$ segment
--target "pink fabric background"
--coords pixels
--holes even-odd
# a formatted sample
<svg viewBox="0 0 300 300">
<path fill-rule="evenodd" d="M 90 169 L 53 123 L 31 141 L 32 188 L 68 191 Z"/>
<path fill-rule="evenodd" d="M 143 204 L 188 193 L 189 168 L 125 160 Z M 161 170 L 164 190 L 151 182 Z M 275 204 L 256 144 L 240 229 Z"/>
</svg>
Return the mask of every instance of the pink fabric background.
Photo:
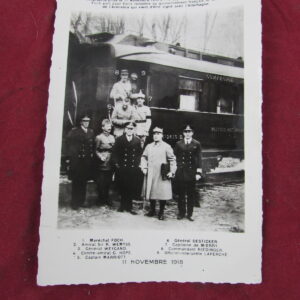
<svg viewBox="0 0 300 300">
<path fill-rule="evenodd" d="M 300 192 L 299 170 L 300 126 L 300 0 L 263 0 L 263 91 L 264 95 L 263 118 L 264 142 L 263 146 L 264 170 L 264 194 L 263 201 L 264 217 L 263 234 L 264 238 L 263 251 L 263 285 L 199 284 L 156 283 L 134 284 L 122 284 L 40 287 L 36 286 L 38 234 L 43 161 L 47 103 L 48 99 L 49 74 L 54 17 L 56 5 L 54 0 L 2 0 L 0 4 L 1 19 L 0 44 L 0 182 L 1 195 L 0 224 L 0 299 L 7 299 L 184 299 L 300 299 L 300 228 L 299 224 Z"/>
</svg>

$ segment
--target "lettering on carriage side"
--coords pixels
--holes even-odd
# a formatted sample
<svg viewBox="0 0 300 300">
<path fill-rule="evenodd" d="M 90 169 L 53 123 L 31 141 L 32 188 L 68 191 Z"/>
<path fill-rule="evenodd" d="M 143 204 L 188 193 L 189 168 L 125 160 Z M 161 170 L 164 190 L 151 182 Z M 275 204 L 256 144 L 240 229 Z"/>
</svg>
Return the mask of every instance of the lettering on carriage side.
<svg viewBox="0 0 300 300">
<path fill-rule="evenodd" d="M 233 83 L 234 81 L 234 79 L 232 78 L 220 75 L 210 74 L 206 74 L 207 79 L 212 80 L 218 81 L 227 82 Z"/>
<path fill-rule="evenodd" d="M 211 132 L 244 132 L 244 129 L 242 128 L 226 127 L 211 127 Z"/>
<path fill-rule="evenodd" d="M 182 138 L 182 135 L 178 134 L 165 134 L 163 135 L 165 140 L 178 140 Z"/>
</svg>

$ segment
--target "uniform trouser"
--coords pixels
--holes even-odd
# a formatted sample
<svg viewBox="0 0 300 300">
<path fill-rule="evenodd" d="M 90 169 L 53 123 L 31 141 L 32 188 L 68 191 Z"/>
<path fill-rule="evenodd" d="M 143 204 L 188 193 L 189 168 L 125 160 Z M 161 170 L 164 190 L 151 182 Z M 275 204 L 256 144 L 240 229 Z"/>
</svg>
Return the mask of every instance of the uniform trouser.
<svg viewBox="0 0 300 300">
<path fill-rule="evenodd" d="M 109 202 L 109 190 L 112 180 L 112 171 L 108 170 L 99 171 L 101 170 L 97 171 L 96 178 L 95 180 L 97 185 L 98 199 L 98 203 L 100 204 L 104 204 Z"/>
<path fill-rule="evenodd" d="M 121 202 L 120 209 L 122 209 L 126 211 L 131 211 L 132 209 L 132 201 L 136 194 L 136 190 L 137 180 L 136 182 L 137 174 L 137 170 L 139 169 L 133 168 L 129 168 L 127 169 L 123 169 L 119 170 L 118 175 L 118 184 L 119 190 L 121 197 Z"/>
<path fill-rule="evenodd" d="M 166 204 L 167 201 L 165 200 L 159 200 L 159 215 L 163 215 L 164 213 L 164 211 Z M 151 213 L 155 214 L 156 200 L 150 200 L 150 213 Z"/>
<path fill-rule="evenodd" d="M 195 186 L 195 181 L 189 181 L 183 182 L 185 181 L 180 181 L 178 184 L 178 196 L 179 194 L 178 202 L 178 206 L 179 216 L 185 216 L 186 212 L 188 217 L 191 217 L 193 213 L 194 202 Z M 187 195 L 187 200 L 186 198 Z"/>
<path fill-rule="evenodd" d="M 75 178 L 75 179 L 72 180 L 72 192 L 71 207 L 76 209 L 84 204 L 86 195 L 86 187 L 87 181 L 85 180 Z"/>
<path fill-rule="evenodd" d="M 140 200 L 141 199 L 142 191 L 144 180 L 144 175 L 141 170 L 138 170 L 137 176 L 136 193 L 135 197 L 134 198 L 138 200 Z"/>
</svg>

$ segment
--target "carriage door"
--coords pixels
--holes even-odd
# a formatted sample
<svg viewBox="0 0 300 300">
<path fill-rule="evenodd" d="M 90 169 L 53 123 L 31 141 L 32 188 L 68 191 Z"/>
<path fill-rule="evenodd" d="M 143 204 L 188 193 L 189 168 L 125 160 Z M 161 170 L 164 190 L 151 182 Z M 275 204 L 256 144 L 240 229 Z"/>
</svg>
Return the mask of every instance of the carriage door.
<svg viewBox="0 0 300 300">
<path fill-rule="evenodd" d="M 110 92 L 114 82 L 115 74 L 114 76 L 115 69 L 112 65 L 108 67 L 98 67 L 97 70 L 97 83 L 96 94 L 97 118 L 99 119 L 108 118 L 110 113 L 108 110 L 109 98 Z"/>
</svg>

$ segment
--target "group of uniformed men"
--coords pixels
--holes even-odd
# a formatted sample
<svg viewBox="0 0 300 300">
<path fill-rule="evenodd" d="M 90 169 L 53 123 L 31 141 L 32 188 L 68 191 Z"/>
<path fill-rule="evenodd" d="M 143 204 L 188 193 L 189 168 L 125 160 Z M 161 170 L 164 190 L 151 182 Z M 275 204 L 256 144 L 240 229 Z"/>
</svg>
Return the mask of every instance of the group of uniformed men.
<svg viewBox="0 0 300 300">
<path fill-rule="evenodd" d="M 186 124 L 183 129 L 183 139 L 177 142 L 174 151 L 170 145 L 163 141 L 163 128 L 155 125 L 152 131 L 153 137 L 153 143 L 145 144 L 151 125 L 151 112 L 149 107 L 144 105 L 145 95 L 141 92 L 133 94 L 128 83 L 128 70 L 121 70 L 121 80 L 114 85 L 111 92 L 115 107 L 110 119 L 104 119 L 101 124 L 103 132 L 95 137 L 92 129 L 89 128 L 90 118 L 86 115 L 81 118 L 80 126 L 71 130 L 67 137 L 68 152 L 69 176 L 72 181 L 72 187 L 71 208 L 77 209 L 85 205 L 87 181 L 93 178 L 97 184 L 98 198 L 97 205 L 112 205 L 108 195 L 114 174 L 120 196 L 120 203 L 119 212 L 128 212 L 135 216 L 136 212 L 133 209 L 132 200 L 141 198 L 150 201 L 150 208 L 146 216 L 152 217 L 157 215 L 159 220 L 164 220 L 164 210 L 167 201 L 172 199 L 172 179 L 176 187 L 178 198 L 178 220 L 186 218 L 192 222 L 196 181 L 200 179 L 202 170 L 201 146 L 199 141 L 193 139 L 193 128 L 190 124 Z M 156 201 L 159 201 L 159 210 L 156 214 Z M 131 104 L 132 98 L 136 101 L 135 105 Z M 114 130 L 112 135 L 112 126 Z"/>
</svg>

